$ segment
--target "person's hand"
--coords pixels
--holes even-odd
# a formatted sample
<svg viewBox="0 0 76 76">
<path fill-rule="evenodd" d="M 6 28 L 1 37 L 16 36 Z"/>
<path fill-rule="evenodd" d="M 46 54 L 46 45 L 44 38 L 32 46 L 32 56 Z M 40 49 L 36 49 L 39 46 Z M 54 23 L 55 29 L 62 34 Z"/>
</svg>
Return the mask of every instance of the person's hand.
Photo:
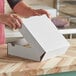
<svg viewBox="0 0 76 76">
<path fill-rule="evenodd" d="M 47 17 L 51 19 L 51 15 L 45 10 L 41 9 L 34 9 L 30 7 L 24 8 L 26 7 L 23 8 L 19 6 L 17 6 L 14 8 L 14 12 L 21 16 L 26 18 L 29 17 L 33 16 L 37 16 L 45 14 Z"/>
<path fill-rule="evenodd" d="M 45 10 L 41 9 L 38 9 L 34 10 L 34 11 L 33 15 L 41 15 L 46 14 L 47 16 L 47 17 L 51 19 L 51 15 Z M 37 14 L 35 14 L 35 13 L 36 13 Z"/>
<path fill-rule="evenodd" d="M 1 14 L 0 17 L 0 23 L 2 23 L 8 26 L 13 29 L 21 28 L 22 24 L 20 18 L 15 14 Z"/>
<path fill-rule="evenodd" d="M 28 17 L 40 15 L 46 14 L 48 18 L 51 18 L 50 14 L 45 10 L 41 9 L 34 9 L 31 7 L 26 3 L 22 0 L 22 1 L 19 2 L 14 6 L 13 11 L 19 15 L 23 17 Z"/>
</svg>

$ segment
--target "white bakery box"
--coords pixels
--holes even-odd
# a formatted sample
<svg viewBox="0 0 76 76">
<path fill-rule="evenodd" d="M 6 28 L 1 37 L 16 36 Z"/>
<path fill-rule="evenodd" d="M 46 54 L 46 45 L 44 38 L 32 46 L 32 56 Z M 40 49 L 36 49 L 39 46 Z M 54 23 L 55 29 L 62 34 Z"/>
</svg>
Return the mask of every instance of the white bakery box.
<svg viewBox="0 0 76 76">
<path fill-rule="evenodd" d="M 36 61 L 43 61 L 57 56 L 61 56 L 61 55 L 65 54 L 69 46 L 69 43 L 68 42 L 64 37 L 55 26 L 51 21 L 52 20 L 48 19 L 46 15 L 41 15 L 43 16 L 36 16 L 25 19 L 22 19 L 23 23 L 23 25 L 21 29 L 18 30 L 22 33 L 22 34 L 24 38 L 22 39 L 23 40 L 19 39 L 16 41 L 14 41 L 14 45 L 13 45 L 10 43 L 8 43 L 8 55 L 17 56 L 22 58 L 29 59 Z M 27 47 L 28 46 L 30 47 Z"/>
</svg>

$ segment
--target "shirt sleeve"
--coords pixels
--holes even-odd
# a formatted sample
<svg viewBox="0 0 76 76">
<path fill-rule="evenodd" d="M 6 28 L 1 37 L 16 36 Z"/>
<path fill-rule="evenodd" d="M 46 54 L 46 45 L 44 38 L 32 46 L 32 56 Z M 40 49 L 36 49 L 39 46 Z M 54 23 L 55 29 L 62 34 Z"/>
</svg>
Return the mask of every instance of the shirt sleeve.
<svg viewBox="0 0 76 76">
<path fill-rule="evenodd" d="M 23 0 L 7 0 L 11 8 L 13 9 L 15 5 L 21 1 Z"/>
</svg>

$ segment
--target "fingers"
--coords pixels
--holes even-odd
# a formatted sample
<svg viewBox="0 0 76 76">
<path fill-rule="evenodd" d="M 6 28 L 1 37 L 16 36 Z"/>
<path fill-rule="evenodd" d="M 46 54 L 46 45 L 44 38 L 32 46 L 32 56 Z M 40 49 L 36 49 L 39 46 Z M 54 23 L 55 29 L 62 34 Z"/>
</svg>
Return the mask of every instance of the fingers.
<svg viewBox="0 0 76 76">
<path fill-rule="evenodd" d="M 12 20 L 10 20 L 8 26 L 12 29 L 17 29 L 17 27 L 18 27 L 16 23 L 12 22 Z"/>
<path fill-rule="evenodd" d="M 37 11 L 39 15 L 41 15 L 46 14 L 48 18 L 52 19 L 51 18 L 51 16 L 46 10 L 40 9 L 35 10 Z"/>
<path fill-rule="evenodd" d="M 16 15 L 12 15 L 17 19 L 17 23 L 21 24 L 20 25 L 19 28 L 21 28 L 22 22 L 20 18 Z"/>
<path fill-rule="evenodd" d="M 13 14 L 10 15 L 11 19 L 12 20 L 9 20 L 10 25 L 11 23 L 11 28 L 15 29 L 20 28 L 21 28 L 22 24 L 20 19 L 17 15 Z"/>
</svg>

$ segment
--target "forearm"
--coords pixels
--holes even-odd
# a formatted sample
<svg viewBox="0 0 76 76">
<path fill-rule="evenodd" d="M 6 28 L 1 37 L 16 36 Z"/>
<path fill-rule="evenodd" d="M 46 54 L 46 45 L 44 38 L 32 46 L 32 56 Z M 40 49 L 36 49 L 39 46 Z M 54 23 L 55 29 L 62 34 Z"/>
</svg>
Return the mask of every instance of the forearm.
<svg viewBox="0 0 76 76">
<path fill-rule="evenodd" d="M 42 9 L 34 9 L 32 8 L 22 0 L 7 0 L 9 4 L 15 13 L 16 13 L 24 17 L 28 17 L 33 16 L 46 14 L 48 18 L 50 18 L 50 14 L 46 11 Z"/>
<path fill-rule="evenodd" d="M 10 6 L 13 10 L 14 12 L 22 16 L 27 17 L 32 16 L 34 12 L 34 10 L 27 4 L 21 0 L 7 0 Z"/>
</svg>

